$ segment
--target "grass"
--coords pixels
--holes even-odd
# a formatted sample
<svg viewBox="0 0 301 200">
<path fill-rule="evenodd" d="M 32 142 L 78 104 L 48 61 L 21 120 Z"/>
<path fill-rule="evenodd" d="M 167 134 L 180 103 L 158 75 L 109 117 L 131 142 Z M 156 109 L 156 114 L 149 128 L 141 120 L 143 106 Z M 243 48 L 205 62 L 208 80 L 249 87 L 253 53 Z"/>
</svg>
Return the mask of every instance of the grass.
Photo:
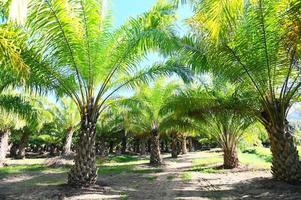
<svg viewBox="0 0 301 200">
<path fill-rule="evenodd" d="M 222 154 L 220 153 L 211 153 L 207 152 L 209 153 L 204 153 L 204 157 L 198 159 L 194 159 L 192 162 L 193 167 L 188 171 L 192 171 L 206 173 L 217 173 L 221 171 L 222 170 L 219 170 L 215 169 L 216 166 L 221 164 L 223 161 Z M 208 156 L 212 155 L 212 157 L 210 157 Z"/>
<path fill-rule="evenodd" d="M 5 166 L 0 168 L 0 177 L 4 177 L 11 174 L 20 174 L 33 172 L 50 173 L 59 173 L 66 172 L 69 168 L 67 167 L 51 168 L 44 166 L 46 165 L 38 164 L 35 164 L 31 165 L 19 165 Z"/>
<path fill-rule="evenodd" d="M 98 158 L 97 162 L 98 168 L 99 166 L 98 173 L 99 174 L 111 174 L 130 173 L 134 173 L 145 174 L 162 172 L 162 169 L 158 168 L 144 168 L 146 169 L 137 168 L 137 166 L 143 164 L 147 164 L 149 161 L 145 159 L 142 159 L 137 156 L 124 155 L 122 156 L 114 156 L 116 157 L 111 156 L 108 158 Z"/>
<path fill-rule="evenodd" d="M 111 156 L 107 158 L 97 158 L 98 174 L 105 174 L 103 175 L 110 174 L 131 173 L 148 174 L 153 173 L 157 173 L 163 170 L 159 168 L 138 168 L 137 166 L 141 164 L 145 164 L 149 161 L 145 159 L 141 159 L 137 156 L 123 155 L 121 156 Z M 17 174 L 34 172 L 49 173 L 56 173 L 67 172 L 70 167 L 68 166 L 55 168 L 51 168 L 47 167 L 43 164 L 29 164 L 26 159 L 18 165 L 13 165 L 2 167 L 0 169 L 0 178 L 5 177 L 12 174 Z"/>
<path fill-rule="evenodd" d="M 127 200 L 128 199 L 128 195 L 124 192 L 122 192 L 120 193 L 121 197 L 121 200 Z"/>
<path fill-rule="evenodd" d="M 214 153 L 204 152 L 202 157 L 197 159 L 192 160 L 193 167 L 188 171 L 192 171 L 206 173 L 222 173 L 226 171 L 220 167 L 223 163 L 223 158 L 222 153 Z M 259 148 L 255 150 L 244 151 L 246 152 L 244 153 L 240 153 L 238 154 L 239 160 L 241 164 L 247 165 L 253 168 L 260 169 L 269 169 L 271 165 L 271 155 L 268 148 Z"/>
<path fill-rule="evenodd" d="M 153 181 L 157 179 L 157 176 L 148 176 L 144 178 L 148 179 L 146 180 Z"/>
<path fill-rule="evenodd" d="M 153 173 L 157 173 L 162 172 L 162 169 L 154 168 L 149 168 L 143 169 L 137 168 L 137 166 L 133 164 L 128 164 L 130 165 L 104 165 L 99 167 L 98 170 L 98 174 L 112 174 L 129 173 L 146 174 Z"/>
<path fill-rule="evenodd" d="M 172 180 L 177 177 L 173 175 L 169 175 L 171 176 L 167 176 L 167 180 Z"/>
<path fill-rule="evenodd" d="M 269 148 L 259 147 L 252 147 L 254 148 L 250 148 L 243 151 L 243 152 L 247 154 L 251 154 L 255 155 L 254 154 L 259 157 L 263 159 L 267 162 L 272 162 L 272 156 Z"/>
<path fill-rule="evenodd" d="M 100 166 L 98 169 L 98 174 L 114 174 L 127 173 L 133 171 L 134 166 L 132 165 L 118 165 L 120 166 L 116 165 L 118 166 Z"/>
<path fill-rule="evenodd" d="M 256 154 L 240 153 L 239 155 L 239 159 L 240 163 L 249 165 L 249 166 L 260 169 L 270 169 L 271 163 L 272 162 L 267 159 L 262 158 L 264 157 L 259 156 Z"/>
<path fill-rule="evenodd" d="M 183 173 L 182 173 L 180 177 L 183 181 L 187 182 L 193 179 L 191 178 L 193 177 L 191 173 L 192 172 L 185 172 Z"/>
</svg>

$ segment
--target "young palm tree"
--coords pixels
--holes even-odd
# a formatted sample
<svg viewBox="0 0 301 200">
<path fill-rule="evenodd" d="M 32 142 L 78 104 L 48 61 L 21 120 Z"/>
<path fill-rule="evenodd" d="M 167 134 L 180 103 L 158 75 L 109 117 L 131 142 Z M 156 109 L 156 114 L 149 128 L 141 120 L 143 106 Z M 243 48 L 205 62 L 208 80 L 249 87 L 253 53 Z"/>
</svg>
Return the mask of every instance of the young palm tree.
<svg viewBox="0 0 301 200">
<path fill-rule="evenodd" d="M 241 91 L 249 93 L 248 104 L 268 132 L 271 143 L 271 149 L 273 157 L 272 166 L 272 170 L 273 176 L 277 179 L 292 183 L 300 181 L 301 175 L 301 167 L 297 150 L 293 142 L 293 134 L 289 131 L 287 118 L 287 114 L 289 109 L 299 96 L 300 82 L 300 29 L 301 25 L 300 14 L 300 3 L 297 1 L 291 1 L 283 0 L 279 1 L 265 0 L 248 1 L 236 0 L 227 0 L 224 4 L 219 1 L 202 1 L 195 4 L 196 11 L 195 16 L 190 20 L 199 37 L 204 44 L 204 52 L 189 49 L 200 57 L 207 51 L 207 63 L 212 70 L 227 78 L 235 83 L 240 85 Z"/>
<path fill-rule="evenodd" d="M 25 101 L 31 106 L 32 112 L 32 117 L 29 118 L 27 117 L 24 125 L 20 130 L 16 131 L 18 136 L 19 135 L 20 135 L 19 139 L 14 141 L 12 146 L 11 149 L 11 156 L 12 156 L 17 159 L 23 159 L 25 156 L 25 149 L 32 134 L 34 133 L 38 133 L 42 128 L 44 124 L 48 123 L 53 120 L 53 117 L 47 108 L 48 104 L 45 98 L 42 97 L 38 95 L 34 95 L 33 93 L 27 94 L 23 91 L 22 97 L 24 101 Z"/>
<path fill-rule="evenodd" d="M 242 97 L 236 94 L 237 90 L 227 84 L 223 84 L 222 86 L 215 85 L 212 88 L 207 86 L 205 88 L 201 87 L 190 87 L 173 97 L 171 99 L 167 105 L 169 109 L 175 109 L 175 115 L 180 116 L 185 116 L 195 120 L 193 125 L 186 124 L 186 128 L 191 128 L 191 131 L 198 130 L 216 140 L 222 148 L 224 153 L 224 168 L 234 168 L 238 166 L 237 145 L 243 135 L 245 129 L 249 127 L 253 123 L 254 119 L 252 118 L 253 113 L 245 108 L 245 103 Z"/>
<path fill-rule="evenodd" d="M 130 107 L 131 110 L 135 110 L 135 114 L 131 115 L 129 122 L 131 125 L 131 129 L 137 132 L 144 133 L 149 133 L 151 142 L 150 157 L 150 164 L 154 165 L 158 165 L 162 164 L 162 160 L 160 152 L 160 143 L 159 138 L 161 133 L 165 131 L 162 126 L 164 121 L 165 117 L 168 116 L 167 112 L 163 112 L 167 99 L 177 91 L 178 84 L 173 84 L 164 82 L 164 78 L 156 81 L 152 87 L 145 86 L 141 86 L 134 97 L 125 100 L 124 103 L 125 105 Z"/>
<path fill-rule="evenodd" d="M 191 132 L 197 129 L 198 129 L 197 124 L 196 122 L 187 117 L 180 116 L 176 114 L 174 113 L 176 112 L 170 112 L 170 113 L 164 116 L 164 118 L 161 123 L 160 128 L 161 126 L 161 131 L 166 133 L 167 134 L 171 137 L 171 157 L 173 158 L 177 158 L 179 153 L 182 151 L 183 155 L 187 153 L 186 145 L 186 141 L 184 143 L 184 137 L 186 139 L 186 135 L 182 133 L 186 133 Z M 178 144 L 180 143 L 181 141 L 181 150 Z"/>
<path fill-rule="evenodd" d="M 55 122 L 60 131 L 64 133 L 64 141 L 62 153 L 65 156 L 71 154 L 71 148 L 73 135 L 75 131 L 76 131 L 79 124 L 80 118 L 78 111 L 76 106 L 72 100 L 66 97 L 62 97 L 59 103 L 60 104 L 51 106 L 48 110 L 52 113 Z"/>
<path fill-rule="evenodd" d="M 113 29 L 110 17 L 104 10 L 103 1 L 93 0 L 73 1 L 47 0 L 45 1 L 30 1 L 28 8 L 28 13 L 25 31 L 31 36 L 27 41 L 29 47 L 21 53 L 30 69 L 31 78 L 36 77 L 29 83 L 35 83 L 68 95 L 76 104 L 81 116 L 79 141 L 74 165 L 71 170 L 68 177 L 68 184 L 78 186 L 88 186 L 95 183 L 97 176 L 97 171 L 95 163 L 95 128 L 99 115 L 105 107 L 107 101 L 122 87 L 128 85 L 134 86 L 140 81 L 147 81 L 158 74 L 176 72 L 187 72 L 181 68 L 170 68 L 166 66 L 158 66 L 140 69 L 136 67 L 137 62 L 146 55 L 149 50 L 164 50 L 163 53 L 167 53 L 174 45 L 174 35 L 172 31 L 171 23 L 174 19 L 174 7 L 160 0 L 153 8 L 136 19 L 131 19 L 118 29 Z"/>
<path fill-rule="evenodd" d="M 110 106 L 103 112 L 101 113 L 97 126 L 97 142 L 101 152 L 99 153 L 104 153 L 104 150 L 106 150 L 106 146 L 109 146 L 109 153 L 113 153 L 113 151 L 114 147 L 117 142 L 116 140 L 120 134 L 125 133 L 124 121 L 124 117 L 123 114 L 125 113 L 120 113 L 120 108 L 122 107 L 116 106 L 110 102 Z M 114 103 L 117 100 L 113 100 Z"/>
<path fill-rule="evenodd" d="M 210 116 L 208 116 L 203 127 L 207 134 L 209 134 L 219 143 L 223 150 L 224 156 L 224 162 L 223 166 L 227 169 L 230 169 L 238 167 L 239 163 L 237 151 L 237 146 L 242 137 L 244 133 L 244 130 L 248 128 L 252 122 L 252 120 L 245 116 L 236 113 L 230 110 L 227 111 L 223 110 L 223 113 L 216 113 Z"/>
<path fill-rule="evenodd" d="M 19 96 L 6 92 L 1 91 L 0 102 L 0 111 L 2 118 L 1 116 L 0 125 L 0 164 L 1 166 L 4 162 L 8 148 L 8 144 L 10 135 L 13 129 L 19 129 L 26 125 L 26 123 L 27 123 L 36 119 L 36 114 L 34 110 L 30 104 Z"/>
</svg>

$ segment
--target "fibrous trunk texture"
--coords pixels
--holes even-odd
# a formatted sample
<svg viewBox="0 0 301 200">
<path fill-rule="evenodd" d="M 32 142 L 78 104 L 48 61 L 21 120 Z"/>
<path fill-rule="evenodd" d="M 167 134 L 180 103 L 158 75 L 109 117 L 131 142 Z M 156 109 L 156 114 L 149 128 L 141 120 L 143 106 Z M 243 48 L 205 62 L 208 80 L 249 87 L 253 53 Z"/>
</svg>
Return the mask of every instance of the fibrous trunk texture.
<svg viewBox="0 0 301 200">
<path fill-rule="evenodd" d="M 8 149 L 9 143 L 9 138 L 10 132 L 7 130 L 0 130 L 0 165 L 1 167 L 4 163 Z"/>
<path fill-rule="evenodd" d="M 167 140 L 165 140 L 165 151 L 164 149 L 165 153 L 169 153 L 169 141 Z"/>
<path fill-rule="evenodd" d="M 160 144 L 159 135 L 157 129 L 153 129 L 151 132 L 151 138 L 150 155 L 150 164 L 153 165 L 161 165 L 162 163 L 162 159 L 160 153 Z"/>
<path fill-rule="evenodd" d="M 96 122 L 97 118 L 96 114 L 92 112 L 92 107 L 88 107 L 86 112 L 82 113 L 81 120 L 80 137 L 77 145 L 76 154 L 74 161 L 75 163 L 68 175 L 68 184 L 73 186 L 82 187 L 86 187 L 95 184 L 97 177 L 96 159 L 95 152 Z"/>
<path fill-rule="evenodd" d="M 194 150 L 194 146 L 193 141 L 191 137 L 190 136 L 188 140 L 188 144 L 189 152 L 195 151 Z"/>
<path fill-rule="evenodd" d="M 145 155 L 146 153 L 146 141 L 142 139 L 140 141 L 140 146 L 139 144 L 140 150 L 140 155 Z"/>
<path fill-rule="evenodd" d="M 14 142 L 13 142 L 10 149 L 10 157 L 15 158 L 17 157 L 18 149 L 18 144 Z"/>
<path fill-rule="evenodd" d="M 29 132 L 23 132 L 23 133 L 18 146 L 18 150 L 16 156 L 17 159 L 21 159 L 25 158 L 25 149 L 27 145 L 30 134 Z"/>
<path fill-rule="evenodd" d="M 72 128 L 69 128 L 66 133 L 66 136 L 63 148 L 62 154 L 66 156 L 66 155 L 70 155 L 71 151 L 72 139 L 74 131 Z"/>
<path fill-rule="evenodd" d="M 127 145 L 127 137 L 125 132 L 124 132 L 122 137 L 121 148 L 121 153 L 124 154 L 126 153 Z"/>
<path fill-rule="evenodd" d="M 182 139 L 182 144 L 181 142 L 182 146 L 182 154 L 187 154 L 187 147 L 186 136 L 183 136 Z"/>
<path fill-rule="evenodd" d="M 268 127 L 266 126 L 269 136 L 271 142 L 272 162 L 272 166 L 271 168 L 274 178 L 290 183 L 294 184 L 300 182 L 301 176 L 301 165 L 299 159 L 298 152 L 293 140 L 293 137 L 287 128 L 280 130 L 273 127 Z"/>
<path fill-rule="evenodd" d="M 113 141 L 110 141 L 109 144 L 109 154 L 113 154 L 114 152 L 114 145 Z"/>
<path fill-rule="evenodd" d="M 171 154 L 172 158 L 177 158 L 178 156 L 178 152 L 177 137 L 175 136 L 172 137 L 171 148 Z"/>
<path fill-rule="evenodd" d="M 224 168 L 228 169 L 232 169 L 238 167 L 239 163 L 238 157 L 237 155 L 237 151 L 235 147 L 231 147 L 229 148 L 225 148 L 223 149 L 224 155 Z"/>
</svg>

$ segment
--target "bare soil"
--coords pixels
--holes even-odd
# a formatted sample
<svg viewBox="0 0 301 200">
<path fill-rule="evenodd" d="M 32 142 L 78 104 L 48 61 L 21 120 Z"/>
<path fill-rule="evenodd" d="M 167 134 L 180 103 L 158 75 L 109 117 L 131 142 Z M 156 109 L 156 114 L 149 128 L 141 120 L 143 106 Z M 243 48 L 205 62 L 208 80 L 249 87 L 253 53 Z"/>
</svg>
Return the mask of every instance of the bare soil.
<svg viewBox="0 0 301 200">
<path fill-rule="evenodd" d="M 223 171 L 223 173 L 203 173 L 190 171 L 192 166 L 192 160 L 202 156 L 201 151 L 180 156 L 178 159 L 172 159 L 165 156 L 165 164 L 162 168 L 162 172 L 152 173 L 124 173 L 100 175 L 96 186 L 90 188 L 80 189 L 71 188 L 64 184 L 56 185 L 52 185 L 52 180 L 60 180 L 65 181 L 67 177 L 67 173 L 45 173 L 33 172 L 15 175 L 11 175 L 5 178 L 0 179 L 0 199 L 31 199 L 62 199 L 66 200 L 89 199 L 124 199 L 143 200 L 147 199 L 151 200 L 188 199 L 192 200 L 211 199 L 246 199 L 250 200 L 257 199 L 301 199 L 301 186 L 295 186 L 286 184 L 272 179 L 269 170 L 256 170 L 242 167 L 238 169 Z M 150 168 L 146 164 L 137 166 L 141 168 Z M 185 179 L 185 174 L 188 175 Z"/>
</svg>

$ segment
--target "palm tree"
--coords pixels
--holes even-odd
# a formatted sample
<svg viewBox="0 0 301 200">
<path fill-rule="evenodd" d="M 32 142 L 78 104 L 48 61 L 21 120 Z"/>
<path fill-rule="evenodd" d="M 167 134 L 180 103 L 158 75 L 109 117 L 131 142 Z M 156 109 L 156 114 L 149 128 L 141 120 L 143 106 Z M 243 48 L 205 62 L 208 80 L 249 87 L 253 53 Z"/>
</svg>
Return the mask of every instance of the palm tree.
<svg viewBox="0 0 301 200">
<path fill-rule="evenodd" d="M 178 84 L 174 84 L 168 83 L 163 79 L 159 79 L 154 83 L 152 87 L 146 86 L 140 86 L 134 97 L 125 100 L 124 103 L 125 105 L 130 107 L 130 109 L 135 111 L 129 120 L 131 125 L 131 130 L 142 134 L 149 133 L 151 142 L 150 157 L 150 164 L 154 165 L 158 165 L 162 164 L 162 160 L 160 152 L 160 144 L 159 137 L 164 131 L 163 127 L 162 127 L 165 117 L 168 116 L 167 112 L 163 112 L 167 99 L 177 91 Z"/>
<path fill-rule="evenodd" d="M 57 131 L 65 133 L 63 134 L 64 140 L 62 153 L 65 157 L 71 154 L 71 150 L 72 140 L 74 132 L 78 129 L 80 118 L 77 108 L 73 101 L 69 98 L 65 97 L 62 97 L 58 103 L 58 105 L 54 105 L 52 104 L 49 109 L 48 107 L 49 113 L 50 111 L 53 116 L 53 120 L 59 130 Z"/>
<path fill-rule="evenodd" d="M 0 123 L 0 164 L 1 166 L 4 162 L 8 148 L 8 144 L 10 135 L 12 131 L 12 130 L 17 129 L 24 127 L 27 123 L 36 119 L 36 113 L 34 109 L 32 107 L 29 102 L 26 101 L 19 96 L 7 91 L 1 91 L 0 94 L 1 94 L 0 99 L 0 111 L 2 118 L 1 116 Z"/>
<path fill-rule="evenodd" d="M 289 109 L 299 96 L 300 82 L 300 27 L 301 22 L 300 15 L 300 3 L 297 1 L 286 1 L 258 0 L 254 1 L 228 0 L 223 3 L 219 1 L 204 1 L 195 3 L 196 12 L 191 21 L 198 38 L 202 41 L 204 47 L 202 52 L 191 49 L 189 50 L 200 57 L 207 54 L 206 65 L 213 71 L 239 85 L 243 93 L 249 92 L 248 103 L 246 106 L 250 106 L 257 118 L 265 127 L 269 135 L 271 143 L 271 149 L 273 157 L 272 166 L 272 170 L 273 176 L 277 179 L 292 183 L 298 182 L 301 177 L 301 167 L 297 150 L 293 142 L 293 134 L 288 127 L 287 114 Z"/>
<path fill-rule="evenodd" d="M 163 53 L 167 53 L 173 46 L 174 35 L 172 31 L 171 23 L 174 19 L 174 7 L 160 0 L 153 8 L 136 19 L 131 19 L 118 29 L 113 29 L 110 16 L 104 10 L 103 1 L 94 0 L 74 1 L 46 0 L 48 1 L 30 1 L 28 8 L 28 13 L 25 30 L 29 37 L 22 53 L 25 63 L 29 66 L 32 80 L 28 83 L 44 86 L 48 89 L 52 89 L 59 93 L 63 93 L 69 96 L 76 104 L 81 117 L 79 140 L 75 162 L 68 176 L 68 184 L 78 186 L 88 186 L 95 183 L 97 176 L 97 171 L 95 163 L 95 131 L 96 123 L 100 113 L 106 108 L 106 102 L 121 88 L 128 85 L 134 86 L 141 81 L 147 81 L 158 74 L 175 72 L 186 74 L 186 70 L 182 68 L 171 68 L 159 65 L 154 67 L 141 69 L 135 66 L 140 59 L 144 57 L 149 50 L 164 50 Z"/>
<path fill-rule="evenodd" d="M 237 152 L 237 144 L 241 139 L 244 133 L 244 130 L 248 128 L 252 122 L 252 120 L 245 116 L 236 113 L 230 110 L 227 111 L 223 110 L 223 113 L 216 113 L 212 115 L 207 117 L 203 126 L 203 130 L 206 131 L 206 134 L 209 134 L 219 143 L 223 150 L 224 158 L 224 163 L 223 165 L 225 169 L 230 169 L 238 167 L 239 163 Z"/>
<path fill-rule="evenodd" d="M 33 117 L 27 118 L 29 117 L 26 118 L 24 126 L 20 129 L 19 130 L 15 130 L 16 135 L 19 135 L 19 139 L 15 140 L 11 148 L 11 156 L 17 159 L 23 159 L 25 156 L 25 149 L 31 136 L 31 134 L 36 133 L 38 133 L 45 123 L 49 123 L 52 119 L 51 112 L 50 114 L 46 108 L 45 99 L 37 95 L 33 95 L 33 93 L 29 94 L 28 94 L 23 91 L 22 92 L 22 97 L 23 101 L 27 102 L 30 107 L 31 105 L 32 113 Z"/>
<path fill-rule="evenodd" d="M 167 105 L 168 109 L 175 109 L 174 113 L 176 116 L 189 117 L 195 121 L 192 123 L 186 123 L 186 128 L 190 128 L 190 132 L 201 132 L 209 136 L 217 141 L 223 149 L 224 157 L 224 168 L 234 168 L 238 166 L 237 145 L 243 135 L 245 130 L 254 122 L 253 113 L 246 108 L 245 105 L 244 98 L 237 94 L 237 88 L 225 83 L 223 84 L 219 83 L 218 85 L 213 83 L 211 87 L 205 85 L 205 87 L 194 87 L 196 86 L 189 87 L 172 97 Z"/>
<path fill-rule="evenodd" d="M 121 142 L 121 152 L 122 154 L 126 153 L 127 145 L 127 139 L 129 135 L 129 132 L 127 128 L 128 124 L 128 120 L 127 120 L 129 113 L 120 103 L 122 101 L 120 97 L 115 99 L 108 102 L 108 108 L 100 115 L 98 125 L 99 129 L 98 130 L 100 139 L 99 137 L 99 141 L 104 147 L 105 143 L 105 142 L 109 142 L 110 149 L 110 153 L 113 153 L 114 144 L 117 143 Z"/>
<path fill-rule="evenodd" d="M 182 151 L 183 155 L 187 153 L 186 144 L 186 134 L 195 130 L 198 128 L 196 122 L 187 117 L 180 116 L 172 112 L 169 111 L 170 113 L 164 116 L 164 118 L 161 123 L 160 125 L 161 129 L 161 131 L 166 133 L 167 134 L 171 137 L 171 157 L 173 158 L 177 158 L 179 153 Z M 179 145 L 178 145 L 181 141 L 181 149 L 179 149 Z M 165 105 L 169 105 L 168 103 Z"/>
</svg>

